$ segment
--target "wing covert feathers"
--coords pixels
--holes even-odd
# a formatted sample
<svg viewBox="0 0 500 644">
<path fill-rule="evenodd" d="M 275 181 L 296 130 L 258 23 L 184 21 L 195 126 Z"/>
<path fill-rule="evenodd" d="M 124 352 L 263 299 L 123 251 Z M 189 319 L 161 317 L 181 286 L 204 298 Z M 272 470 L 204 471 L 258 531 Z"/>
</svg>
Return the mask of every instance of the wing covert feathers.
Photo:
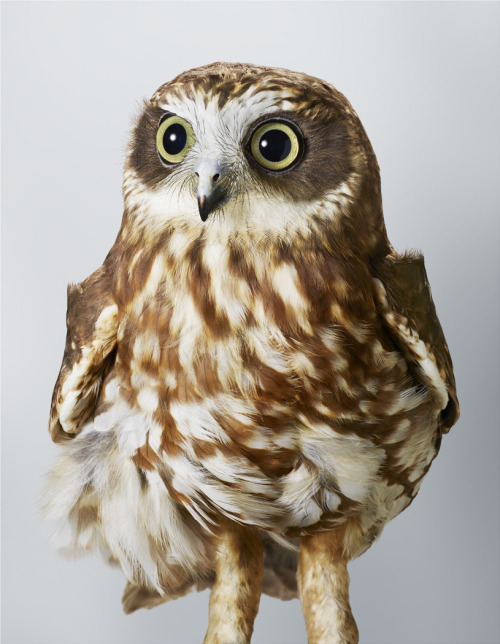
<svg viewBox="0 0 500 644">
<path fill-rule="evenodd" d="M 59 442 L 75 436 L 94 411 L 103 381 L 113 364 L 118 331 L 118 308 L 110 293 L 109 281 L 104 267 L 101 267 L 80 284 L 68 285 L 67 330 L 65 349 L 61 369 L 53 392 L 49 424 L 49 430 L 53 441 Z"/>
<path fill-rule="evenodd" d="M 405 356 L 417 379 L 430 390 L 442 410 L 441 415 L 442 431 L 446 433 L 457 422 L 459 415 L 459 408 L 452 362 L 444 334 L 436 313 L 422 255 L 413 252 L 400 255 L 394 252 L 384 258 L 383 262 L 375 267 L 374 276 L 375 293 L 378 308 L 391 338 Z"/>
</svg>

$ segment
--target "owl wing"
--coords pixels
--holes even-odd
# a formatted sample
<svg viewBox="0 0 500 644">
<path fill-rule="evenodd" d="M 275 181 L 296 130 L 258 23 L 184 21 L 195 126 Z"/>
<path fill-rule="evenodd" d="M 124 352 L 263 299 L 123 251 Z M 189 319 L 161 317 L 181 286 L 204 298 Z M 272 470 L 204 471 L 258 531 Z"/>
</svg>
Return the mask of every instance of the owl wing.
<svg viewBox="0 0 500 644">
<path fill-rule="evenodd" d="M 65 348 L 61 369 L 53 392 L 49 424 L 49 430 L 54 441 L 59 442 L 72 437 L 78 433 L 83 425 L 93 413 L 100 393 L 102 382 L 114 363 L 118 324 L 118 308 L 111 294 L 110 279 L 104 265 L 78 285 L 68 285 L 67 332 Z"/>
<path fill-rule="evenodd" d="M 441 408 L 441 428 L 446 434 L 459 418 L 459 408 L 452 362 L 444 334 L 436 313 L 422 255 L 415 253 L 407 253 L 402 255 L 392 252 L 378 264 L 374 265 L 374 277 L 375 291 L 378 310 L 393 341 L 406 358 L 418 381 L 425 385 L 434 395 Z"/>
</svg>

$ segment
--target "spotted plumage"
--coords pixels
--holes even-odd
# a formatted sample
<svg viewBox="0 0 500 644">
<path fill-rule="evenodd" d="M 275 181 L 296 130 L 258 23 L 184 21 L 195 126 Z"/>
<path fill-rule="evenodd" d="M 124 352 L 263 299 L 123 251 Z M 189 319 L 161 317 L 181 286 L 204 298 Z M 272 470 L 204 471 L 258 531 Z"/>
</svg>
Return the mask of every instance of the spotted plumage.
<svg viewBox="0 0 500 644">
<path fill-rule="evenodd" d="M 422 257 L 416 253 L 398 254 L 389 244 L 383 220 L 378 164 L 366 134 L 350 103 L 328 83 L 294 71 L 220 62 L 183 73 L 157 90 L 138 118 L 127 150 L 123 187 L 125 210 L 117 239 L 101 267 L 81 284 L 68 287 L 67 347 L 53 397 L 49 431 L 62 450 L 45 488 L 45 512 L 59 523 L 54 537 L 57 547 L 71 552 L 99 549 L 109 561 L 120 565 L 129 581 L 123 599 L 125 612 L 176 598 L 195 588 L 213 587 L 206 642 L 249 642 L 261 591 L 287 600 L 300 593 L 310 642 L 356 642 L 358 633 L 348 605 L 347 561 L 366 550 L 388 522 L 410 504 L 440 447 L 441 437 L 459 418 L 451 360 L 431 297 Z"/>
</svg>

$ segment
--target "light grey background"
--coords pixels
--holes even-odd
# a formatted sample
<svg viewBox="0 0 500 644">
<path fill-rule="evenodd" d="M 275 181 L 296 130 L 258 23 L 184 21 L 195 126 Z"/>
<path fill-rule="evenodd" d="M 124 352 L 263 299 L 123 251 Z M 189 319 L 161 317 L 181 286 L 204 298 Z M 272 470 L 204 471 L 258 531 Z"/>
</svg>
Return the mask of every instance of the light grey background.
<svg viewBox="0 0 500 644">
<path fill-rule="evenodd" d="M 387 527 L 380 541 L 350 566 L 352 605 L 364 644 L 491 644 L 499 642 L 499 375 L 498 371 L 499 111 L 499 3 L 24 3 L 2 3 L 3 325 L 3 489 L 3 644 L 194 644 L 201 642 L 207 622 L 207 592 L 127 617 L 121 613 L 122 574 L 93 558 L 68 563 L 48 549 L 49 528 L 37 520 L 36 503 L 43 476 L 57 453 L 46 431 L 50 398 L 65 344 L 66 282 L 81 280 L 99 266 L 115 238 L 121 220 L 121 165 L 131 120 L 142 99 L 180 71 L 216 60 L 245 61 L 300 70 L 330 81 L 348 97 L 364 123 L 380 162 L 386 221 L 391 240 L 398 250 L 413 247 L 423 250 L 435 300 L 455 364 L 463 417 L 443 441 L 442 450 L 412 507 Z M 284 603 L 263 597 L 253 642 L 298 644 L 306 641 L 299 601 Z"/>
</svg>

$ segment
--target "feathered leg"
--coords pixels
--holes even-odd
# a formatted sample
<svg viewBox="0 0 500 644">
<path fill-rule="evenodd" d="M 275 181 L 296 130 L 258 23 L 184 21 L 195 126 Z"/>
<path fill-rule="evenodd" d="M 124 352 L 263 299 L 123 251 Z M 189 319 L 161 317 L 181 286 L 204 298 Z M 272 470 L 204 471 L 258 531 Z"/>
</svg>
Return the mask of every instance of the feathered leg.
<svg viewBox="0 0 500 644">
<path fill-rule="evenodd" d="M 217 543 L 215 568 L 216 576 L 210 597 L 209 608 L 209 624 L 204 644 L 249 644 L 253 630 L 253 626 L 259 605 L 263 572 L 263 550 L 261 538 L 257 530 L 234 523 L 228 523 L 223 526 Z"/>
<path fill-rule="evenodd" d="M 335 530 L 301 538 L 298 568 L 298 583 L 303 612 L 305 617 L 308 640 L 308 644 L 358 644 L 358 632 L 349 603 L 349 576 L 347 570 L 347 558 L 344 551 L 345 526 L 341 526 Z"/>
</svg>

